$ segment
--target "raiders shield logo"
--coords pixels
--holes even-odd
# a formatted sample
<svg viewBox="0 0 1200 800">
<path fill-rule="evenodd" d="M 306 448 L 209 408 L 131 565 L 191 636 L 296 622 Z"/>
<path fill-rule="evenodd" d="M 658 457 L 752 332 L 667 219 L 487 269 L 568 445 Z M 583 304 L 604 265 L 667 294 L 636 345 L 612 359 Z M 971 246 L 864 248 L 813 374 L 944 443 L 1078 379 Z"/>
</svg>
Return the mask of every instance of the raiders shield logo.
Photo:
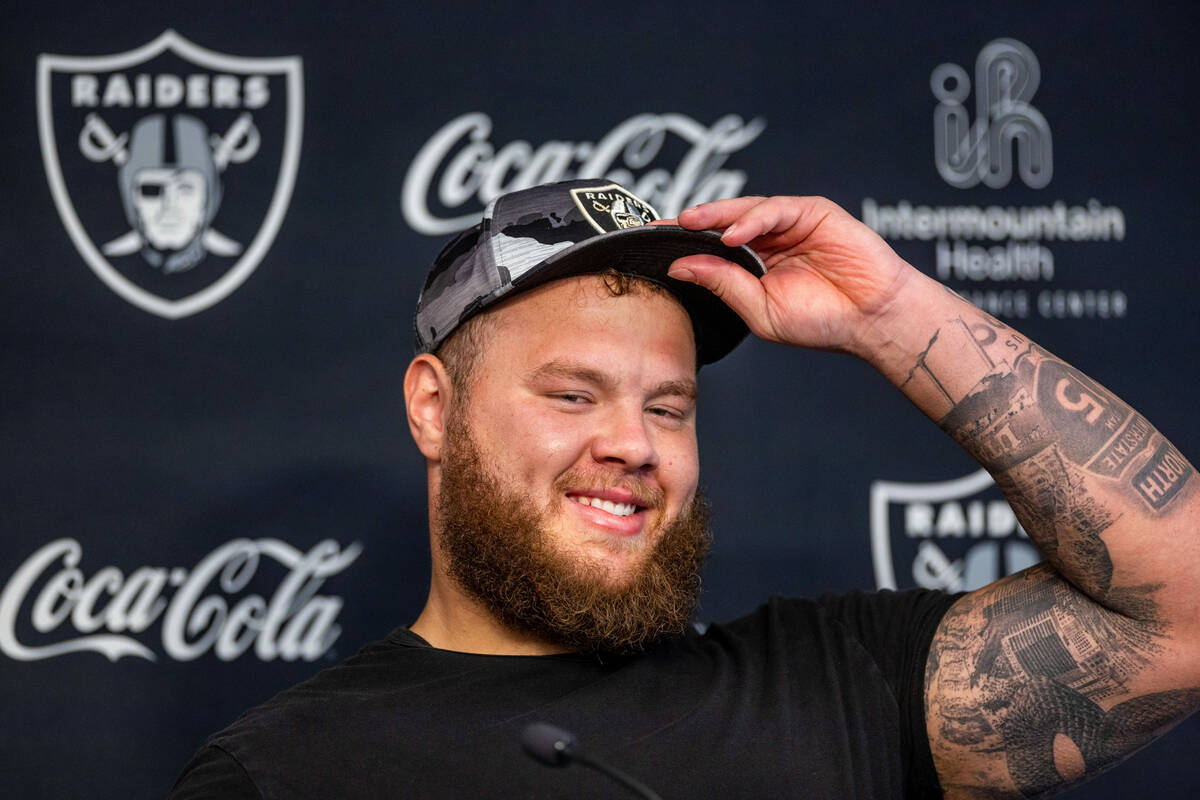
<svg viewBox="0 0 1200 800">
<path fill-rule="evenodd" d="M 608 184 L 595 187 L 571 189 L 570 193 L 575 203 L 591 226 L 600 234 L 628 228 L 639 227 L 651 221 L 659 219 L 659 215 L 651 206 L 616 184 Z"/>
<path fill-rule="evenodd" d="M 953 592 L 970 591 L 1037 563 L 1041 559 L 987 471 L 982 470 L 955 480 L 928 483 L 874 482 L 870 489 L 871 548 L 877 587 L 883 589 L 923 587 Z"/>
<path fill-rule="evenodd" d="M 169 29 L 148 44 L 121 54 L 85 57 L 44 54 L 38 58 L 37 87 L 38 121 L 42 154 L 51 192 L 68 234 L 87 264 L 106 285 L 133 305 L 164 318 L 176 319 L 200 312 L 225 298 L 248 278 L 271 247 L 291 199 L 301 147 L 303 103 L 302 69 L 300 57 L 256 58 L 230 56 L 199 47 Z"/>
</svg>

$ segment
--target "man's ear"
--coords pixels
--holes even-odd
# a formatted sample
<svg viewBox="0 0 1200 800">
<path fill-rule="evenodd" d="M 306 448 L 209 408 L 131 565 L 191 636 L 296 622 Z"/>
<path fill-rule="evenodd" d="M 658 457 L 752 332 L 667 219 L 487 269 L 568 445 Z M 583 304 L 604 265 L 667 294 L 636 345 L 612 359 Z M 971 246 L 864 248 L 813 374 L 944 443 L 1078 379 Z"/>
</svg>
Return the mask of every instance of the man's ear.
<svg viewBox="0 0 1200 800">
<path fill-rule="evenodd" d="M 407 415 L 411 434 L 419 449 L 428 461 L 441 461 L 446 414 L 451 397 L 451 382 L 443 364 L 437 357 L 430 354 L 420 354 L 413 359 L 405 374 L 404 387 Z"/>
</svg>

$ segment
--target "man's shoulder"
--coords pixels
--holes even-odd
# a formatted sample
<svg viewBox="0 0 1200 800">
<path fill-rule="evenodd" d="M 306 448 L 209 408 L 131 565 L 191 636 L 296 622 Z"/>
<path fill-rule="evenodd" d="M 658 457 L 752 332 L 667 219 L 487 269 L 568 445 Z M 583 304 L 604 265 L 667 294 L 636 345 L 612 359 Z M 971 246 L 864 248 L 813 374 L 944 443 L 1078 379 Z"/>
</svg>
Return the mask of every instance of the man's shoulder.
<svg viewBox="0 0 1200 800">
<path fill-rule="evenodd" d="M 321 759 L 331 746 L 335 748 L 349 721 L 362 716 L 354 707 L 379 694 L 403 670 L 407 655 L 418 655 L 417 648 L 405 640 L 403 628 L 385 638 L 365 645 L 355 655 L 288 688 L 240 715 L 233 723 L 209 737 L 183 771 L 171 797 L 259 797 L 258 780 L 264 775 L 303 773 L 303 765 L 312 758 Z"/>
<path fill-rule="evenodd" d="M 397 679 L 408 671 L 410 664 L 420 659 L 419 648 L 404 640 L 402 628 L 386 637 L 367 644 L 352 656 L 284 690 L 240 715 L 232 724 L 210 737 L 208 743 L 218 744 L 236 756 L 239 742 L 270 736 L 295 736 L 322 730 L 326 720 L 335 719 L 345 713 L 347 707 L 363 702 L 367 698 L 396 685 Z"/>
<path fill-rule="evenodd" d="M 890 631 L 895 624 L 941 617 L 959 596 L 926 589 L 893 590 L 884 589 L 875 591 L 855 590 L 838 593 L 826 593 L 814 598 L 773 595 L 765 602 L 749 613 L 729 621 L 705 627 L 704 632 L 724 630 L 746 635 L 780 630 L 794 636 L 814 636 L 832 630 L 856 636 L 871 636 Z"/>
<path fill-rule="evenodd" d="M 837 683 L 849 679 L 844 664 L 856 664 L 895 687 L 898 673 L 922 668 L 936 627 L 958 596 L 918 589 L 901 591 L 853 591 L 810 598 L 771 597 L 751 613 L 727 622 L 714 624 L 694 636 L 694 647 L 712 647 L 741 654 L 747 659 L 760 659 L 815 676 L 824 674 Z"/>
</svg>

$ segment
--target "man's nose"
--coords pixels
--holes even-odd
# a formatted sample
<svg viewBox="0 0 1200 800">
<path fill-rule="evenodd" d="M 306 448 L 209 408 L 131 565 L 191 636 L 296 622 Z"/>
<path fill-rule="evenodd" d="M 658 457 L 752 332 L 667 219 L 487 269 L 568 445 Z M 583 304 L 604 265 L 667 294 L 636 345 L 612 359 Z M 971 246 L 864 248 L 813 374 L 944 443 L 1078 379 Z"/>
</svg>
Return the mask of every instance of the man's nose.
<svg viewBox="0 0 1200 800">
<path fill-rule="evenodd" d="M 604 417 L 595 433 L 592 443 L 592 456 L 596 461 L 620 466 L 627 470 L 635 471 L 652 469 L 658 465 L 659 458 L 640 405 L 636 409 L 613 407 Z"/>
</svg>

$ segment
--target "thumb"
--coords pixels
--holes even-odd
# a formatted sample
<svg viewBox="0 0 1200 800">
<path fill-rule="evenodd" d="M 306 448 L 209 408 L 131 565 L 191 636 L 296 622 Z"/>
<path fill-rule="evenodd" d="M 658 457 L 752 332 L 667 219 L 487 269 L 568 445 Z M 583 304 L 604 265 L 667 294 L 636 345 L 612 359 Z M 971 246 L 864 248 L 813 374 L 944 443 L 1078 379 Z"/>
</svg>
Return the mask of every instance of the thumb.
<svg viewBox="0 0 1200 800">
<path fill-rule="evenodd" d="M 746 322 L 751 331 L 760 336 L 764 334 L 766 319 L 766 296 L 759 279 L 742 267 L 718 256 L 699 254 L 676 259 L 668 269 L 668 277 L 699 285 L 707 289 L 723 301 Z"/>
</svg>

